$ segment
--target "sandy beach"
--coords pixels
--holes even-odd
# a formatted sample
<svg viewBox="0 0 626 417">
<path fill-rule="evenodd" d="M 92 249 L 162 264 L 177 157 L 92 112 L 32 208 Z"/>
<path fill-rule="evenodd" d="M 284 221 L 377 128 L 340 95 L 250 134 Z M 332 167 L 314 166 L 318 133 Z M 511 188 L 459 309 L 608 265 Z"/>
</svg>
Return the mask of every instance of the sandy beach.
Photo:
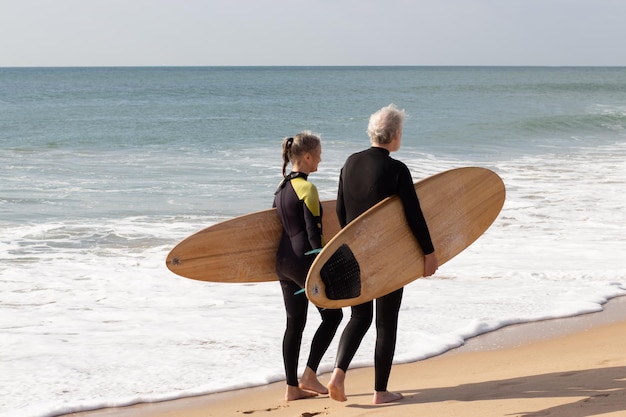
<svg viewBox="0 0 626 417">
<path fill-rule="evenodd" d="M 198 417 L 255 416 L 259 417 L 362 416 L 423 416 L 444 417 L 448 416 L 481 417 L 499 416 L 516 417 L 547 416 L 557 417 L 626 416 L 626 297 L 619 297 L 605 304 L 605 311 L 564 319 L 558 319 L 512 326 L 471 339 L 462 347 L 433 358 L 413 363 L 394 365 L 388 389 L 403 393 L 404 399 L 396 403 L 372 406 L 373 368 L 350 369 L 345 383 L 349 401 L 343 403 L 336 402 L 325 396 L 286 403 L 283 399 L 284 382 L 253 388 L 172 401 L 68 414 L 73 417 Z M 328 382 L 329 375 L 323 374 L 320 379 Z"/>
</svg>

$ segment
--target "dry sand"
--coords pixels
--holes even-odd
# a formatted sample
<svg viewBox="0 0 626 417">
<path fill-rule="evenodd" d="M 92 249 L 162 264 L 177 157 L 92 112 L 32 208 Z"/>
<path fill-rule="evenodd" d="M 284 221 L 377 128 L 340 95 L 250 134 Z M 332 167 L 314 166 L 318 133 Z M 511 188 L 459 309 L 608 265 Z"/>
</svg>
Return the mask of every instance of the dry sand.
<svg viewBox="0 0 626 417">
<path fill-rule="evenodd" d="M 347 402 L 339 403 L 325 396 L 285 403 L 284 398 L 284 382 L 253 388 L 172 401 L 71 414 L 67 417 L 235 417 L 386 416 L 464 417 L 529 417 L 533 416 L 578 417 L 598 416 L 607 417 L 626 416 L 626 296 L 608 302 L 603 312 L 569 318 L 512 326 L 472 339 L 464 346 L 437 357 L 413 363 L 394 366 L 388 389 L 402 393 L 406 397 L 397 403 L 372 406 L 373 368 L 349 369 L 346 380 Z M 320 379 L 327 383 L 329 375 L 321 375 Z"/>
</svg>

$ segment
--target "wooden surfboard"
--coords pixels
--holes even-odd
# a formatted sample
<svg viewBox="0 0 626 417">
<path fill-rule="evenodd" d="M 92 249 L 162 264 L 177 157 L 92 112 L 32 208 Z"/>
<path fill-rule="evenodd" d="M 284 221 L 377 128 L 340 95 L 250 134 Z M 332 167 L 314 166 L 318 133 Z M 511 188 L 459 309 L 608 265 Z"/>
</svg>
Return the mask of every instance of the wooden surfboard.
<svg viewBox="0 0 626 417">
<path fill-rule="evenodd" d="M 396 195 L 382 201 L 354 220 L 329 241 L 313 262 L 306 281 L 306 295 L 318 307 L 335 308 L 356 305 L 382 296 L 400 288 L 423 275 L 423 253 L 407 224 L 400 199 Z M 417 183 L 415 187 L 427 222 L 440 266 L 466 248 L 488 229 L 500 212 L 505 200 L 505 189 L 503 181 L 496 173 L 484 168 L 469 167 L 450 170 L 430 177 Z"/>
<path fill-rule="evenodd" d="M 187 278 L 205 281 L 238 283 L 271 281 L 278 279 L 275 270 L 277 250 L 283 227 L 274 208 L 238 217 L 210 226 L 190 236 L 182 241 L 171 250 L 166 259 L 166 265 L 172 272 Z M 336 200 L 322 202 L 323 211 L 322 228 L 326 240 L 332 238 L 340 229 L 335 209 Z"/>
</svg>

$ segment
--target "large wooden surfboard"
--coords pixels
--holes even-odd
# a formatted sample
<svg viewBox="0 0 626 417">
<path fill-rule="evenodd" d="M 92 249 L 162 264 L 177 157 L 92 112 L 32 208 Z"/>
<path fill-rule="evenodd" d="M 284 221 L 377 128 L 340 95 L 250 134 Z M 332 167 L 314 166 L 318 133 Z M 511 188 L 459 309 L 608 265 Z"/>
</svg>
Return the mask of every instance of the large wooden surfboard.
<svg viewBox="0 0 626 417">
<path fill-rule="evenodd" d="M 423 275 L 423 254 L 415 238 L 408 227 L 399 197 L 395 196 L 383 200 L 349 224 L 327 243 L 310 268 L 306 283 L 306 295 L 318 307 L 335 308 L 356 305 L 379 297 L 398 289 Z M 455 169 L 438 174 L 417 183 L 415 188 L 427 222 L 440 266 L 457 255 L 483 234 L 498 216 L 504 203 L 506 191 L 503 182 L 497 174 L 485 168 L 468 167 Z"/>
<path fill-rule="evenodd" d="M 278 279 L 275 271 L 276 263 L 276 255 L 282 231 L 282 227 L 276 209 L 269 209 L 234 218 L 208 227 L 184 239 L 171 250 L 166 259 L 166 265 L 173 272 L 183 277 L 204 281 L 238 283 L 271 281 Z M 340 230 L 335 208 L 336 200 L 322 202 L 323 216 L 322 230 L 327 241 Z"/>
</svg>

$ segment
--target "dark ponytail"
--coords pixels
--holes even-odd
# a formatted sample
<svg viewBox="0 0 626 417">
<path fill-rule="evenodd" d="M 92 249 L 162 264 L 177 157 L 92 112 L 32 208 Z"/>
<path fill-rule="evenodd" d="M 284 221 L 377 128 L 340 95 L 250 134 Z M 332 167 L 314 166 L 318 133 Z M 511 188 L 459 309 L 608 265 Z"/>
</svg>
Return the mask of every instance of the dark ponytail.
<svg viewBox="0 0 626 417">
<path fill-rule="evenodd" d="M 291 159 L 290 157 L 292 144 L 293 146 L 294 138 L 292 137 L 287 137 L 283 139 L 282 146 L 282 160 L 283 158 L 282 172 L 283 178 L 286 174 L 286 169 Z"/>
</svg>

